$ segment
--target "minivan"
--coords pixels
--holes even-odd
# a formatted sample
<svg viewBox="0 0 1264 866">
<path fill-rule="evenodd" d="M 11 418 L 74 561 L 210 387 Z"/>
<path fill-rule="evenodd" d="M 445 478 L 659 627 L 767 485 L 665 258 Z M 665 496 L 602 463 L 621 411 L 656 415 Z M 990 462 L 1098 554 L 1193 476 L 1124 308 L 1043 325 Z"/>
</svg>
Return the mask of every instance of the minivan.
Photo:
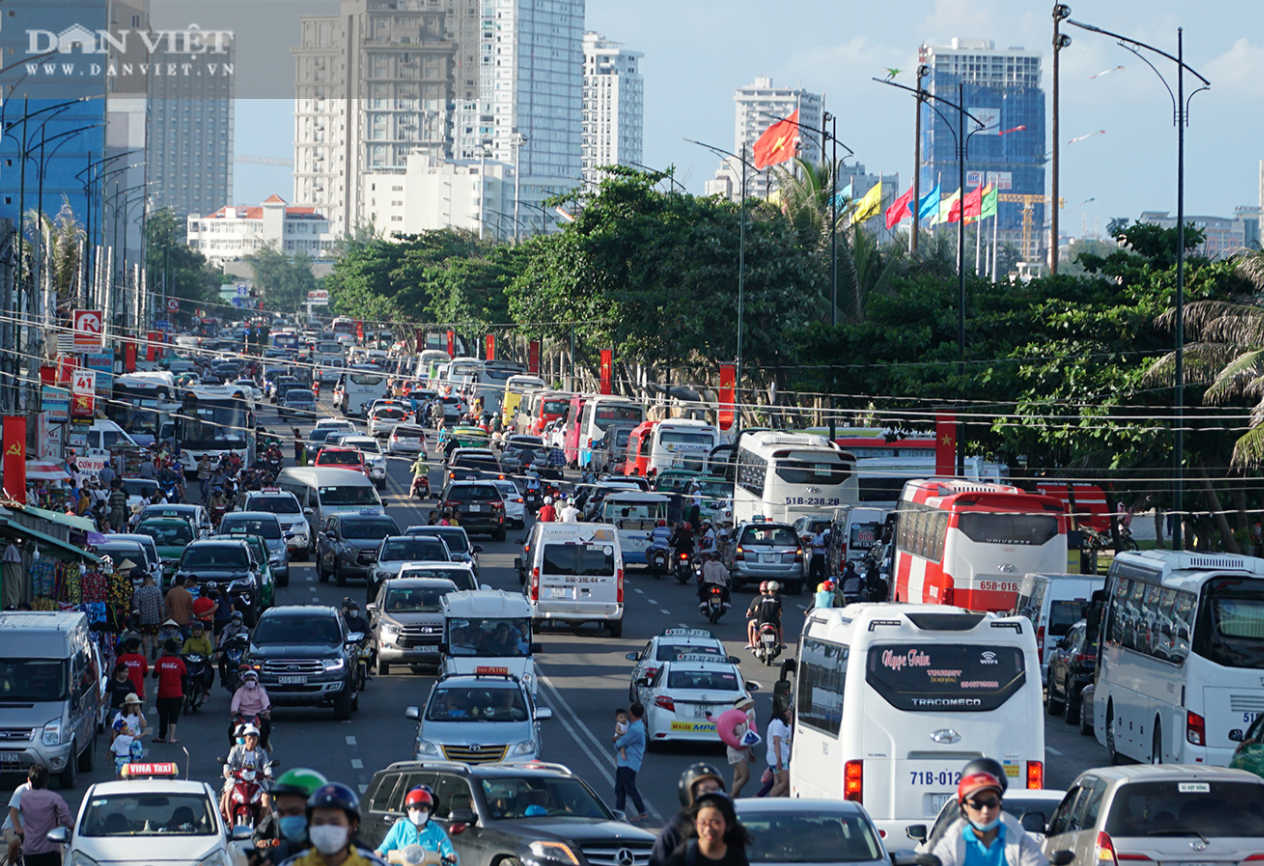
<svg viewBox="0 0 1264 866">
<path fill-rule="evenodd" d="M 1029 617 L 1035 631 L 1042 683 L 1047 684 L 1048 666 L 1048 651 L 1052 651 L 1058 640 L 1066 636 L 1072 625 L 1085 617 L 1094 592 L 1104 588 L 1106 577 L 1075 574 L 1046 574 L 1028 573 L 1021 582 L 1015 606 L 1010 614 Z"/>
<path fill-rule="evenodd" d="M 95 766 L 97 729 L 102 713 L 103 696 L 99 684 L 103 674 L 93 648 L 87 615 L 80 611 L 0 612 L 0 710 L 4 711 L 0 732 L 0 772 L 25 772 L 33 765 L 42 765 L 58 778 L 62 790 L 75 788 L 78 772 L 91 772 Z"/>
<path fill-rule="evenodd" d="M 308 522 L 313 554 L 319 528 L 328 517 L 338 513 L 385 514 L 383 503 L 373 482 L 360 472 L 351 472 L 344 468 L 324 467 L 287 467 L 278 474 L 276 486 L 296 497 Z"/>
<path fill-rule="evenodd" d="M 525 546 L 518 570 L 532 611 L 532 631 L 537 634 L 545 622 L 577 626 L 586 622 L 593 622 L 606 627 L 613 638 L 621 637 L 624 606 L 624 568 L 618 531 L 609 523 L 536 522 Z"/>
</svg>

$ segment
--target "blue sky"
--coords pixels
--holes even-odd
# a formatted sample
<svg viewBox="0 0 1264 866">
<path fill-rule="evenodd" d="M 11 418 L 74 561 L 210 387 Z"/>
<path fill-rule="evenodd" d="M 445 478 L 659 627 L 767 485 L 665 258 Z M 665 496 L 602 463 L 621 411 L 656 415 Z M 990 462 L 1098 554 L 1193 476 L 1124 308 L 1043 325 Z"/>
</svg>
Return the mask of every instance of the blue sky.
<svg viewBox="0 0 1264 866">
<path fill-rule="evenodd" d="M 913 112 L 907 98 L 869 80 L 893 66 L 905 70 L 896 80 L 911 85 L 920 43 L 945 44 L 954 36 L 992 39 L 998 47 L 1018 46 L 1043 51 L 1046 92 L 1050 81 L 1051 2 L 1027 0 L 890 0 L 882 4 L 847 0 L 799 0 L 793 4 L 732 0 L 588 0 L 587 27 L 644 53 L 645 103 L 644 164 L 659 167 L 675 164 L 678 178 L 697 193 L 718 165 L 714 157 L 681 137 L 732 146 L 735 88 L 761 75 L 826 94 L 826 107 L 839 115 L 838 135 L 871 171 L 899 172 L 902 188 L 911 181 Z M 1148 42 L 1176 54 L 1176 28 L 1185 26 L 1185 61 L 1211 81 L 1213 88 L 1193 99 L 1186 148 L 1186 213 L 1230 216 L 1237 205 L 1259 205 L 1259 164 L 1264 148 L 1264 8 L 1258 0 L 1215 0 L 1196 4 L 1171 0 L 1071 0 L 1072 18 Z M 1067 27 L 1074 43 L 1062 53 L 1062 141 L 1106 130 L 1062 149 L 1063 232 L 1104 230 L 1109 218 L 1176 209 L 1176 136 L 1168 94 L 1151 70 L 1107 37 Z M 292 156 L 292 107 L 286 100 L 240 100 L 236 116 L 236 153 L 263 156 Z M 288 170 L 240 164 L 235 167 L 236 203 L 254 204 L 274 192 L 289 200 L 293 192 Z M 1176 65 L 1155 62 L 1166 76 Z M 1090 77 L 1121 65 L 1107 76 Z"/>
</svg>

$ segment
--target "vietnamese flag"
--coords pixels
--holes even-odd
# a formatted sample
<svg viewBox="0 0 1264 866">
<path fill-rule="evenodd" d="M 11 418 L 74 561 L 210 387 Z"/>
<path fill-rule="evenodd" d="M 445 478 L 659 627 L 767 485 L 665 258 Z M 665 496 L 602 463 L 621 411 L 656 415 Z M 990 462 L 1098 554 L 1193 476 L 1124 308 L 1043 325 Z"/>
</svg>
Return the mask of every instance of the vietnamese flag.
<svg viewBox="0 0 1264 866">
<path fill-rule="evenodd" d="M 757 170 L 768 166 L 790 160 L 795 154 L 799 131 L 799 112 L 797 108 L 790 116 L 774 123 L 763 133 L 755 143 L 753 148 L 754 164 Z"/>
<path fill-rule="evenodd" d="M 912 199 L 913 191 L 911 186 L 905 193 L 895 200 L 895 202 L 885 211 L 886 221 L 886 228 L 890 230 L 906 218 L 911 216 L 910 204 Z"/>
<path fill-rule="evenodd" d="M 956 417 L 952 414 L 937 411 L 935 418 L 936 441 L 935 450 L 936 476 L 947 477 L 956 476 L 956 450 L 957 440 Z"/>
</svg>

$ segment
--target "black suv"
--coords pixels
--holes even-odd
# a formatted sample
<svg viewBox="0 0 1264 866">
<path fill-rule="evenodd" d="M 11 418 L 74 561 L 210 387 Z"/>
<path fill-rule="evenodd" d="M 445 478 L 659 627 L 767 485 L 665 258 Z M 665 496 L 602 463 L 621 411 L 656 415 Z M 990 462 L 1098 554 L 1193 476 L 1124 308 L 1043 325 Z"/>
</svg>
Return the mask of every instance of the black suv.
<svg viewBox="0 0 1264 866">
<path fill-rule="evenodd" d="M 369 848 L 378 846 L 396 820 L 404 816 L 403 802 L 408 790 L 427 784 L 438 797 L 434 815 L 448 833 L 463 866 L 486 866 L 513 863 L 555 864 L 563 866 L 648 866 L 655 835 L 626 823 L 623 815 L 610 810 L 585 783 L 564 766 L 538 762 L 471 765 L 451 762 L 397 762 L 376 773 L 361 801 L 360 838 Z M 577 862 L 565 854 L 572 851 Z"/>
<path fill-rule="evenodd" d="M 503 480 L 506 476 L 504 470 L 493 451 L 485 449 L 463 448 L 454 453 L 447 466 L 447 477 L 449 481 L 464 480 Z"/>
<path fill-rule="evenodd" d="M 471 481 L 450 481 L 441 495 L 442 506 L 459 510 L 459 524 L 470 535 L 481 533 L 492 535 L 496 541 L 504 541 L 506 536 L 505 507 L 502 494 L 497 487 L 489 482 Z"/>
<path fill-rule="evenodd" d="M 319 582 L 327 582 L 331 574 L 338 586 L 344 586 L 348 577 L 362 578 L 371 583 L 380 543 L 385 537 L 400 535 L 400 530 L 394 519 L 371 510 L 369 513 L 348 513 L 331 515 L 321 525 L 317 541 L 316 565 Z"/>
<path fill-rule="evenodd" d="M 251 638 L 245 662 L 255 669 L 275 706 L 333 706 L 335 719 L 347 721 L 358 707 L 355 673 L 358 659 L 339 610 L 326 606 L 283 606 L 270 609 L 261 616 Z"/>
</svg>

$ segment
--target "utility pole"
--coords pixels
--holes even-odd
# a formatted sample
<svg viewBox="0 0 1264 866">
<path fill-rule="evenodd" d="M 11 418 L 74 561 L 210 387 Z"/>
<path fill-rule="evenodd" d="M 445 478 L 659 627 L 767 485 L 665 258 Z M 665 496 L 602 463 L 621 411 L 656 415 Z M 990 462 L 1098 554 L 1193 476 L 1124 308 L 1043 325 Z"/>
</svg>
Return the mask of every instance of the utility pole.
<svg viewBox="0 0 1264 866">
<path fill-rule="evenodd" d="M 1059 221 L 1058 204 L 1059 200 L 1060 132 L 1059 110 L 1060 76 L 1060 51 L 1071 44 L 1071 37 L 1060 33 L 1060 22 L 1070 16 L 1071 10 L 1069 6 L 1061 3 L 1054 5 L 1052 16 L 1053 22 L 1052 112 L 1051 116 L 1052 142 L 1051 215 L 1050 250 L 1049 257 L 1050 273 L 1055 276 L 1058 272 L 1059 260 L 1058 242 L 1059 238 Z"/>
<path fill-rule="evenodd" d="M 915 125 L 915 136 L 913 184 L 912 225 L 910 239 L 910 254 L 916 255 L 918 247 L 918 238 L 920 223 L 921 192 L 920 187 L 921 147 L 921 114 L 924 100 L 922 94 L 922 81 L 929 73 L 929 67 L 924 64 L 919 64 L 916 74 Z"/>
</svg>

